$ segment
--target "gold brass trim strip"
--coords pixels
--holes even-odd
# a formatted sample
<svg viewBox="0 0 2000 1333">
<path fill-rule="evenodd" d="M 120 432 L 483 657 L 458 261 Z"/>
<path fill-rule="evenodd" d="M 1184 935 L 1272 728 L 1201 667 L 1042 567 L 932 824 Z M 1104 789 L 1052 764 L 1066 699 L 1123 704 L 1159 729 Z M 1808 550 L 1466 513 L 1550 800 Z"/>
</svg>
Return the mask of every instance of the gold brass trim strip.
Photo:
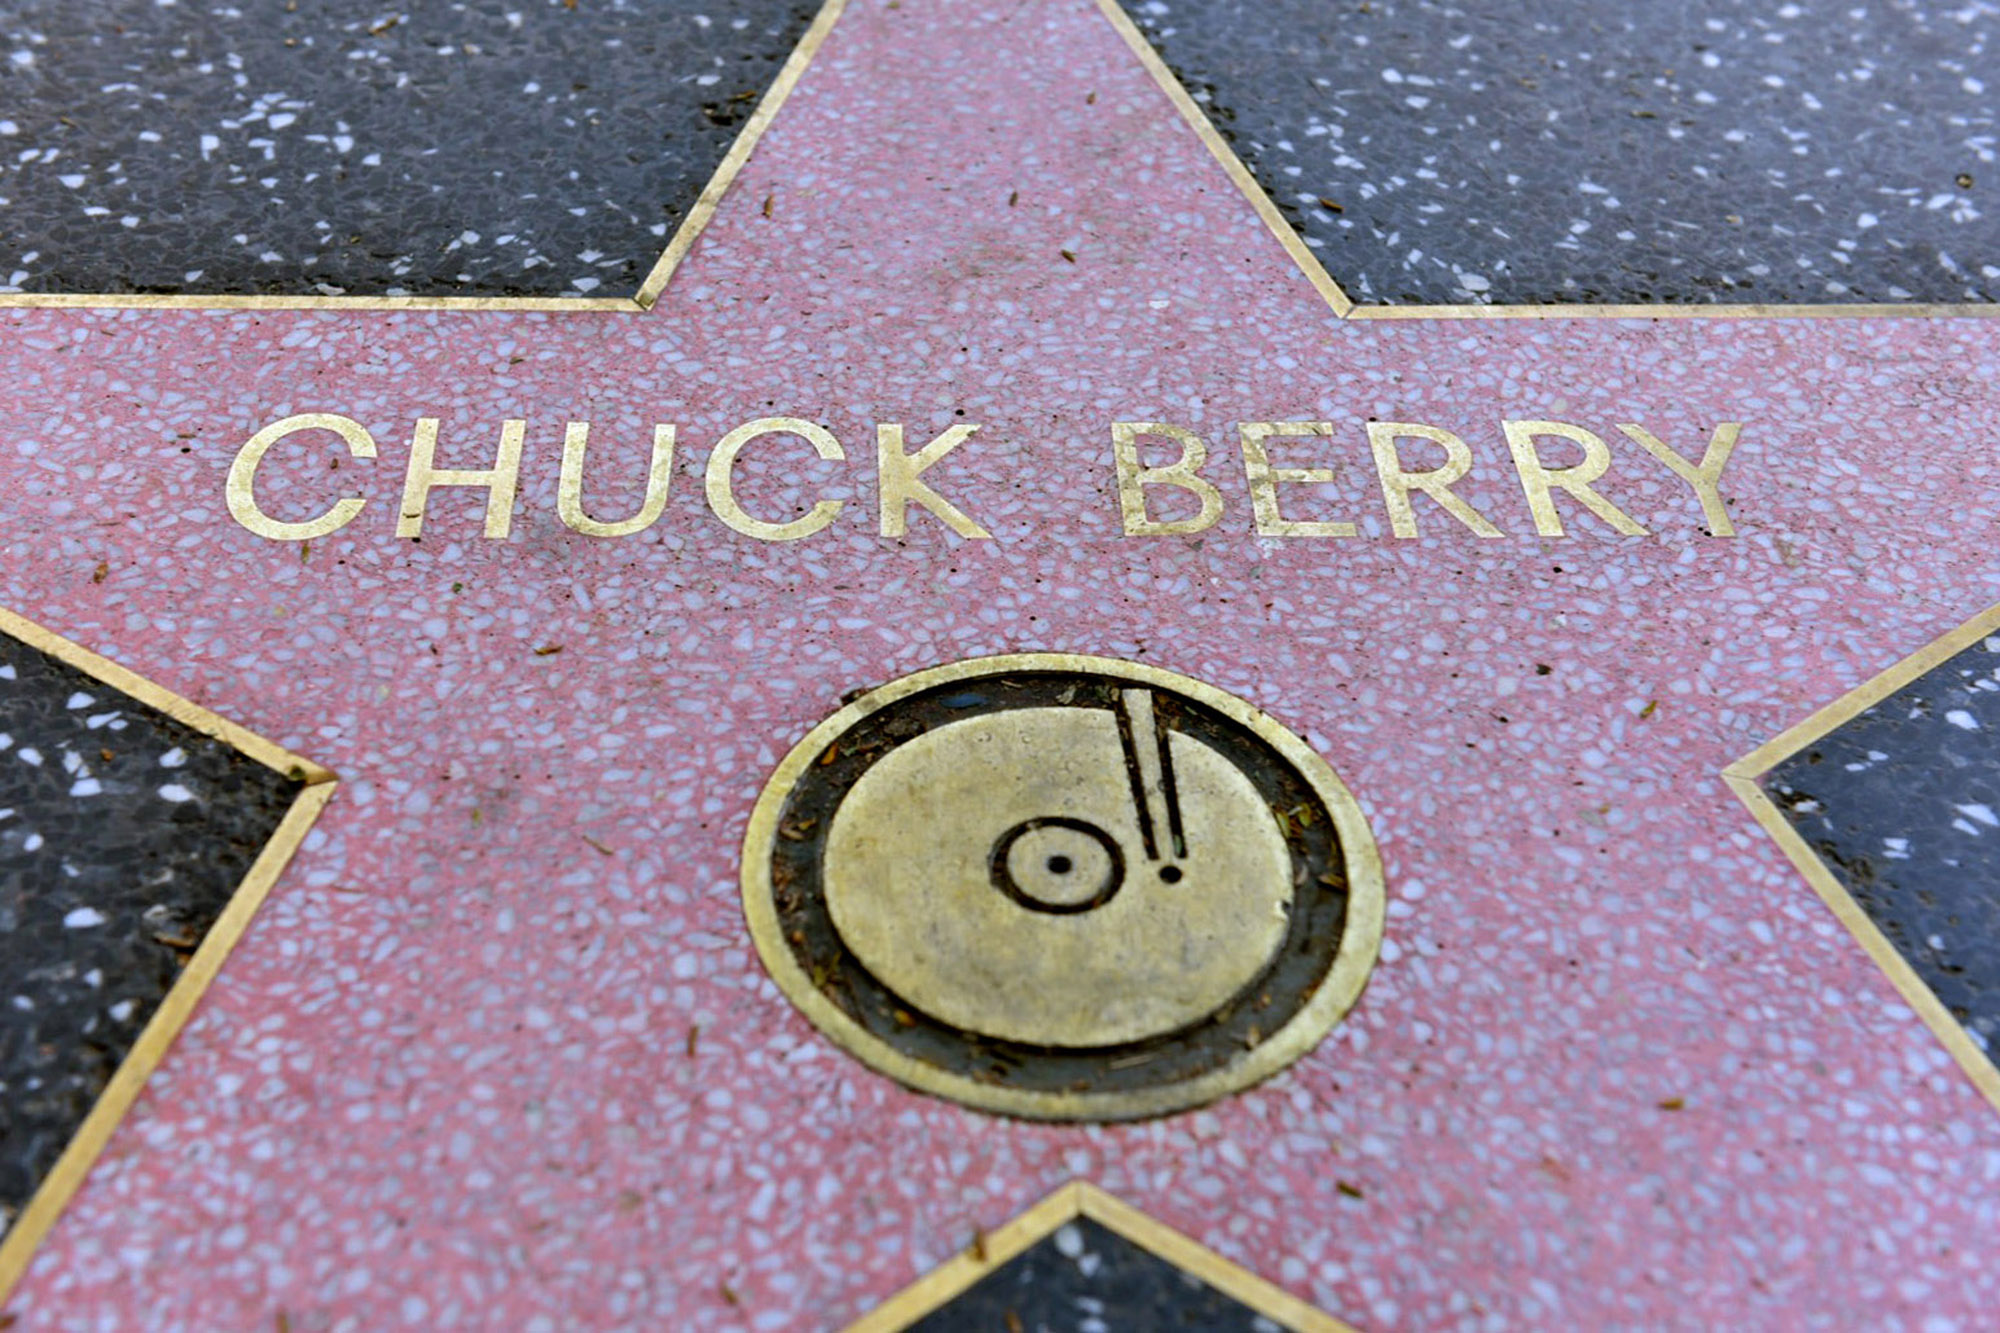
<svg viewBox="0 0 2000 1333">
<path fill-rule="evenodd" d="M 1881 303 L 1865 304 L 1662 304 L 1648 305 L 1624 304 L 1586 305 L 1375 305 L 1354 307 L 1349 317 L 1366 320 L 1646 319 L 1818 319 L 1841 318 L 2000 318 L 2000 304 Z"/>
<path fill-rule="evenodd" d="M 1870 918 L 1760 786 L 1758 779 L 1787 759 L 1986 636 L 2000 632 L 2000 605 L 1995 605 L 1914 652 L 1722 770 L 1721 777 L 1889 980 L 1904 1000 L 1938 1038 L 1982 1094 L 2000 1111 L 2000 1070 Z"/>
<path fill-rule="evenodd" d="M 236 749 L 265 766 L 313 785 L 334 781 L 334 775 L 309 760 L 295 754 L 85 648 L 0 607 L 0 633 L 8 634 L 177 720 Z"/>
<path fill-rule="evenodd" d="M 847 0 L 827 0 L 743 128 L 724 159 L 633 298 L 640 310 L 650 309 L 664 289 L 673 272 L 692 247 L 765 132 L 819 50 L 844 9 Z"/>
<path fill-rule="evenodd" d="M 1087 1217 L 1266 1317 L 1298 1333 L 1358 1333 L 1352 1328 L 1086 1181 L 1071 1181 L 994 1231 L 982 1233 L 976 1246 L 949 1258 L 846 1327 L 843 1333 L 900 1333 L 1071 1220 Z"/>
<path fill-rule="evenodd" d="M 1750 778 L 1759 777 L 1776 765 L 1985 637 L 2000 633 L 2000 604 L 1996 604 L 1922 647 L 1728 766 L 1724 773 Z"/>
<path fill-rule="evenodd" d="M 493 310 L 575 312 L 632 311 L 641 308 L 629 297 L 608 298 L 409 296 L 195 295 L 152 293 L 115 294 L 74 294 L 0 293 L 0 310 L 25 308 L 222 310 L 226 311 L 331 309 L 381 311 L 422 310 Z"/>
<path fill-rule="evenodd" d="M 821 47 L 845 7 L 846 0 L 826 0 L 636 292 L 628 297 L 332 296 L 292 295 L 184 295 L 167 293 L 103 294 L 0 293 L 0 309 L 77 309 L 280 310 L 331 309 L 377 311 L 502 310 L 520 312 L 569 313 L 642 312 L 651 308 L 709 223 L 769 125 Z"/>
<path fill-rule="evenodd" d="M 1694 318 L 1723 319 L 1864 318 L 2000 318 L 2000 303 L 1855 303 L 1686 305 L 1682 304 L 1360 305 L 1351 299 L 1284 215 L 1117 0 L 1096 0 L 1100 10 L 1252 206 L 1338 318 L 1401 320 L 1611 319 Z"/>
<path fill-rule="evenodd" d="M 742 844 L 741 892 L 748 929 L 764 967 L 785 997 L 818 1031 L 865 1065 L 905 1086 L 984 1111 L 1029 1118 L 1065 1120 L 1132 1120 L 1192 1109 L 1254 1086 L 1293 1064 L 1317 1046 L 1359 1000 L 1376 962 L 1384 927 L 1386 890 L 1379 852 L 1361 806 L 1327 761 L 1266 713 L 1219 688 L 1163 668 L 1078 654 L 1026 653 L 972 658 L 918 671 L 868 691 L 821 721 L 790 749 L 765 784 L 751 813 Z M 1040 1091 L 994 1086 L 917 1060 L 873 1035 L 816 986 L 787 944 L 771 891 L 770 871 L 784 805 L 801 774 L 858 720 L 910 694 L 1007 670 L 1076 672 L 1136 683 L 1191 697 L 1259 736 L 1311 782 L 1333 819 L 1346 859 L 1349 891 L 1346 925 L 1333 962 L 1309 1001 L 1284 1026 L 1244 1055 L 1185 1083 L 1121 1092 Z"/>
<path fill-rule="evenodd" d="M 0 1304 L 5 1302 L 27 1269 L 34 1252 L 87 1175 L 100 1154 L 338 786 L 333 773 L 48 630 L 0 608 L 0 633 L 8 634 L 273 769 L 305 783 L 282 820 L 44 1180 L 0 1241 Z"/>
<path fill-rule="evenodd" d="M 1097 0 L 1097 6 L 1259 215 L 1266 226 L 1339 318 L 1346 318 L 1355 305 L 1285 218 L 1272 200 L 1116 0 Z"/>
</svg>

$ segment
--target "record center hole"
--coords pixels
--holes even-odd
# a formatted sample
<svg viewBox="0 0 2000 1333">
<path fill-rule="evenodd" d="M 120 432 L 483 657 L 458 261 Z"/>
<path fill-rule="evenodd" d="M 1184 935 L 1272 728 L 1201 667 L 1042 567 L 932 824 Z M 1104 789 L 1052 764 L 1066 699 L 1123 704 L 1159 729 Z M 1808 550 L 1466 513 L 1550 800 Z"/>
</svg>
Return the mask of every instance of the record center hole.
<svg viewBox="0 0 2000 1333">
<path fill-rule="evenodd" d="M 1162 880 L 1170 884 L 1177 883 L 1183 878 L 1183 871 L 1176 865 L 1166 865 L 1161 868 L 1159 873 Z"/>
<path fill-rule="evenodd" d="M 1001 834 L 988 858 L 992 886 L 1027 910 L 1061 915 L 1092 911 L 1115 896 L 1124 876 L 1123 854 L 1112 837 L 1094 824 L 1063 816 L 1048 816 L 1024 821 Z"/>
</svg>

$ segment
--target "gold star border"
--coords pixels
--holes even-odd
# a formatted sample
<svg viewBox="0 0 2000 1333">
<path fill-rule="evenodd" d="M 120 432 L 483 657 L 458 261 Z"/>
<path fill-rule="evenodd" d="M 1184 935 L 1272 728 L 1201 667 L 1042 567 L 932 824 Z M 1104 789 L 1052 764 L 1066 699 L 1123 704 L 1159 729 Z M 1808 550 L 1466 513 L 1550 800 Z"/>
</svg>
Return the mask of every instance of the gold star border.
<svg viewBox="0 0 2000 1333">
<path fill-rule="evenodd" d="M 1960 303 L 1528 304 L 1360 305 L 1350 298 L 1296 231 L 1117 0 L 1096 0 L 1099 9 L 1168 97 L 1338 318 L 1361 320 L 1467 320 L 1580 318 L 1617 319 L 1690 318 L 1694 319 L 1913 318 L 2000 317 L 2000 303 Z"/>
<path fill-rule="evenodd" d="M 1777 766 L 1980 640 L 2000 632 L 2000 605 L 1994 605 L 1915 651 L 1722 770 L 1722 778 L 1848 931 L 1886 975 L 1903 999 L 1933 1032 L 1988 1101 L 2000 1111 L 2000 1069 L 1889 940 L 1768 795 L 1758 781 Z"/>
<path fill-rule="evenodd" d="M 304 783 L 288 810 L 47 1175 L 0 1241 L 0 1304 L 4 1304 L 27 1269 L 34 1252 L 78 1188 L 192 1012 L 337 787 L 335 774 L 108 660 L 13 613 L 0 608 L 0 635 L 8 635 L 274 770 Z"/>
<path fill-rule="evenodd" d="M 2000 1069 L 1924 982 L 1764 792 L 1758 780 L 1781 762 L 1982 638 L 2000 632 L 2000 605 L 1994 606 L 1911 654 L 1723 770 L 1722 778 L 1949 1052 L 1995 1109 L 2000 1111 Z M 1258 213 L 1264 223 L 1339 318 L 1355 320 L 1612 318 L 1753 319 L 1842 318 L 2000 318 L 2000 303 L 1616 305 L 1358 305 L 1346 294 L 1116 0 L 1096 0 L 1099 8 Z"/>
<path fill-rule="evenodd" d="M 771 123 L 818 52 L 846 6 L 847 0 L 826 0 L 638 289 L 628 297 L 524 297 L 92 294 L 0 293 L 0 308 L 70 308 L 240 310 L 337 309 L 346 310 L 497 310 L 571 313 L 592 312 L 639 313 L 650 309 L 701 235 Z"/>
<path fill-rule="evenodd" d="M 940 1264 L 848 1326 L 843 1333 L 901 1333 L 1072 1220 L 1085 1217 L 1294 1333 L 1358 1333 L 1353 1327 L 1326 1314 L 1088 1182 L 1073 1180 L 994 1231 L 978 1233 L 972 1245 Z"/>
<path fill-rule="evenodd" d="M 1610 319 L 1999 318 L 2000 303 L 1860 303 L 1409 305 L 1357 305 L 1323 266 L 1116 0 L 1096 0 L 1099 9 L 1201 140 L 1297 266 L 1338 317 L 1358 319 Z M 0 308 L 129 308 L 233 310 L 325 309 L 392 310 L 504 310 L 567 313 L 649 311 L 700 236 L 770 124 L 817 54 L 848 0 L 826 1 L 639 289 L 628 297 L 510 297 L 0 293 Z"/>
</svg>

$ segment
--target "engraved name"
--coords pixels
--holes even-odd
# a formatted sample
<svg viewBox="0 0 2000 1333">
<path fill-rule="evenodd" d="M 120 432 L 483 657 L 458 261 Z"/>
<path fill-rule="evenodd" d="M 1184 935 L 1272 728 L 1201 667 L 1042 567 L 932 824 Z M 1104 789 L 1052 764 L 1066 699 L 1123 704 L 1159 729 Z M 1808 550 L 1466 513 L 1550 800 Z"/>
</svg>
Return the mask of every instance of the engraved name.
<svg viewBox="0 0 2000 1333">
<path fill-rule="evenodd" d="M 1556 420 L 1508 419 L 1499 423 L 1526 512 L 1484 514 L 1455 490 L 1474 472 L 1474 453 L 1459 433 L 1419 422 L 1250 421 L 1238 423 L 1236 445 L 1256 534 L 1272 538 L 1352 538 L 1361 534 L 1354 517 L 1289 517 L 1285 488 L 1330 486 L 1344 479 L 1332 466 L 1277 465 L 1272 450 L 1345 459 L 1350 468 L 1371 473 L 1393 538 L 1462 530 L 1485 540 L 1526 533 L 1561 539 L 1582 513 L 1615 533 L 1641 537 L 1649 531 L 1615 502 L 1606 483 L 1615 456 L 1605 434 Z M 1215 527 L 1228 510 L 1208 439 L 1187 428 L 1158 421 L 1119 421 L 1111 424 L 1109 459 L 1123 533 L 1133 537 L 1185 536 Z M 331 434 L 353 460 L 374 461 L 380 452 L 373 434 L 353 417 L 307 412 L 273 422 L 253 434 L 235 454 L 224 489 L 228 511 L 245 529 L 272 540 L 306 541 L 331 535 L 359 519 L 372 503 L 366 494 L 287 494 L 282 506 L 287 512 L 318 506 L 315 516 L 292 521 L 271 516 L 258 474 L 269 453 Z M 753 539 L 776 542 L 803 540 L 828 528 L 847 505 L 844 499 L 819 499 L 801 514 L 752 513 L 737 497 L 738 462 L 748 448 L 803 450 L 826 462 L 847 463 L 849 453 L 828 427 L 801 418 L 778 416 L 745 421 L 717 440 L 702 471 L 706 506 L 726 527 Z M 528 423 L 504 419 L 490 466 L 474 469 L 438 467 L 439 419 L 420 416 L 411 434 L 394 521 L 396 537 L 420 539 L 432 495 L 438 488 L 473 488 L 485 491 L 484 536 L 503 541 L 511 532 Z M 960 503 L 947 498 L 924 475 L 979 432 L 978 424 L 954 425 L 912 451 L 903 424 L 875 426 L 876 527 L 883 537 L 904 537 L 914 508 L 967 540 L 992 536 Z M 571 531 L 611 539 L 643 532 L 663 517 L 669 497 L 677 435 L 675 425 L 655 425 L 643 496 L 635 512 L 613 519 L 589 512 L 582 497 L 591 424 L 574 420 L 564 424 L 557 493 L 557 516 Z M 1695 461 L 1637 423 L 1616 423 L 1623 458 L 1647 458 L 1683 483 L 1709 535 L 1727 538 L 1737 533 L 1719 484 L 1738 440 L 1742 423 L 1721 422 Z"/>
</svg>

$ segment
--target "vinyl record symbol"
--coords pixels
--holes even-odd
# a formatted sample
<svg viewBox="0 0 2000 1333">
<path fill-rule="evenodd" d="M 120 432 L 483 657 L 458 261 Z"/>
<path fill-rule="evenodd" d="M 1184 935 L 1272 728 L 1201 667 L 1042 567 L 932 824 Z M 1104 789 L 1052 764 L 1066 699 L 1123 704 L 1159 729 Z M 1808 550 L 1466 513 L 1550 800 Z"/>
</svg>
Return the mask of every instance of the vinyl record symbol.
<svg viewBox="0 0 2000 1333">
<path fill-rule="evenodd" d="M 1366 822 L 1345 786 L 1305 743 L 1233 695 L 1167 671 L 1093 657 L 1037 654 L 978 659 L 920 672 L 871 691 L 822 722 L 788 754 L 760 796 L 745 839 L 743 875 L 746 915 L 763 962 L 785 993 L 824 1033 L 870 1066 L 913 1087 L 988 1110 L 1041 1119 L 1117 1120 L 1195 1107 L 1268 1076 L 1316 1045 L 1357 998 L 1378 952 L 1384 907 L 1380 866 Z"/>
</svg>

